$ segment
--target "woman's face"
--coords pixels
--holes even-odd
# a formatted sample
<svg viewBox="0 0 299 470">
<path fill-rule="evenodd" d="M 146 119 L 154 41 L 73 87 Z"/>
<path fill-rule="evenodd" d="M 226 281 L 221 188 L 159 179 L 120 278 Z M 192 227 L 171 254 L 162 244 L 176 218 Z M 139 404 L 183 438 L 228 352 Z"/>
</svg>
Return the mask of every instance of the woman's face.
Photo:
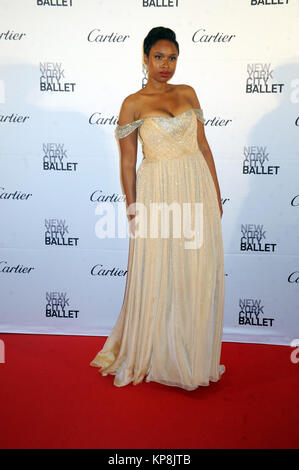
<svg viewBox="0 0 299 470">
<path fill-rule="evenodd" d="M 160 40 L 152 46 L 150 50 L 149 57 L 144 54 L 144 61 L 148 68 L 148 79 L 153 79 L 162 82 L 166 82 L 173 76 L 175 72 L 178 55 L 178 51 L 174 43 L 168 40 Z"/>
</svg>

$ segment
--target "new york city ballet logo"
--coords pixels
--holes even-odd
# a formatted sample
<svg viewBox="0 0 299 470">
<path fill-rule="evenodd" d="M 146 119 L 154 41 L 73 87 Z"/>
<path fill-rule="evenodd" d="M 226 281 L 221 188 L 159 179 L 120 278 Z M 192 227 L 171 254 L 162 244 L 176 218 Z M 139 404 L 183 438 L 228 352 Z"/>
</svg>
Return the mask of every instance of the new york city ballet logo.
<svg viewBox="0 0 299 470">
<path fill-rule="evenodd" d="M 239 322 L 238 320 L 239 325 L 244 325 L 268 327 L 273 327 L 274 318 L 266 317 L 264 311 L 264 306 L 262 304 L 260 299 L 239 299 L 239 308 L 240 306 L 239 315 Z"/>
<path fill-rule="evenodd" d="M 271 66 L 271 63 L 253 63 L 251 64 L 247 64 L 247 72 L 248 76 L 246 82 L 246 93 L 258 93 L 262 94 L 265 93 L 269 94 L 282 93 L 285 84 L 281 83 L 279 84 L 273 82 L 274 78 L 274 70 Z"/>
<path fill-rule="evenodd" d="M 184 248 L 189 249 L 199 249 L 203 243 L 203 224 L 204 210 L 202 202 L 188 203 L 181 203 L 173 202 L 170 204 L 163 202 L 151 202 L 148 206 L 138 202 L 130 204 L 127 210 L 124 203 L 113 204 L 109 202 L 104 202 L 96 205 L 95 214 L 100 217 L 95 226 L 95 233 L 98 238 L 125 238 L 129 235 L 130 238 L 152 238 L 150 239 L 165 238 L 177 239 L 180 244 L 184 243 Z M 134 216 L 129 221 L 127 226 L 126 214 Z"/>
<path fill-rule="evenodd" d="M 70 300 L 66 292 L 57 292 L 46 292 L 46 301 L 45 316 L 47 317 L 54 318 L 52 317 L 58 318 L 77 319 L 79 311 L 78 309 L 70 308 Z"/>
<path fill-rule="evenodd" d="M 278 6 L 283 5 L 287 5 L 289 2 L 289 0 L 251 0 L 251 5 L 253 6 L 270 5 Z"/>
<path fill-rule="evenodd" d="M 244 146 L 243 174 L 268 175 L 277 175 L 281 166 L 275 165 L 269 165 L 269 153 L 266 146 Z"/>
<path fill-rule="evenodd" d="M 67 151 L 63 143 L 43 143 L 43 170 L 50 171 L 48 170 L 57 171 L 77 171 L 78 162 L 73 162 L 67 161 L 68 159 Z"/>
<path fill-rule="evenodd" d="M 40 6 L 46 6 L 63 7 L 72 7 L 73 3 L 73 0 L 37 0 L 37 5 Z"/>
<path fill-rule="evenodd" d="M 76 84 L 77 83 L 65 81 L 65 71 L 63 68 L 62 63 L 52 62 L 45 62 L 40 64 L 40 70 L 41 74 L 40 79 L 40 91 L 45 92 L 74 92 Z"/>
<path fill-rule="evenodd" d="M 179 5 L 179 0 L 141 0 L 142 2 L 142 6 L 145 7 L 178 7 Z"/>
<path fill-rule="evenodd" d="M 45 219 L 45 229 L 46 227 L 45 236 L 45 245 L 64 246 L 77 246 L 79 238 L 77 237 L 70 237 L 66 235 L 69 234 L 69 228 L 67 224 L 65 219 L 56 219 Z"/>
<path fill-rule="evenodd" d="M 264 229 L 264 225 L 252 224 L 241 224 L 241 232 L 242 234 L 240 244 L 240 251 L 263 252 L 275 252 L 277 244 L 273 243 L 267 242 L 266 237 L 266 230 Z"/>
</svg>

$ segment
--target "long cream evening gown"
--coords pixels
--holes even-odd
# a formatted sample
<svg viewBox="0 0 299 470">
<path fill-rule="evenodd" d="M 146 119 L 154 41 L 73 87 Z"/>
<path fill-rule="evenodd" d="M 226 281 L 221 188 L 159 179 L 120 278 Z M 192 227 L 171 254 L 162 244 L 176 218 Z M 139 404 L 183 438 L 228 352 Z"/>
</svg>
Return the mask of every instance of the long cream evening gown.
<svg viewBox="0 0 299 470">
<path fill-rule="evenodd" d="M 203 242 L 187 245 L 191 238 L 182 229 L 178 237 L 173 227 L 169 229 L 170 236 L 162 236 L 162 222 L 153 226 L 160 226 L 156 238 L 148 236 L 150 224 L 148 222 L 146 236 L 130 238 L 129 245 L 127 278 L 122 308 L 117 321 L 103 347 L 89 365 L 99 368 L 102 375 L 114 374 L 114 385 L 120 387 L 131 383 L 135 385 L 145 380 L 190 390 L 209 385 L 209 381 L 217 382 L 225 371 L 225 366 L 220 364 L 223 326 L 224 300 L 224 260 L 221 219 L 215 185 L 208 166 L 197 142 L 197 119 L 204 123 L 202 109 L 191 108 L 174 117 L 147 117 L 116 128 L 117 138 L 123 138 L 138 128 L 138 136 L 142 144 L 143 158 L 136 175 L 136 203 L 142 203 L 147 210 L 152 202 L 178 203 L 183 221 L 183 203 L 189 203 L 191 217 L 197 238 Z M 149 214 L 141 211 L 139 218 L 141 228 Z M 197 211 L 195 203 L 200 203 L 201 211 Z M 195 224 L 195 220 L 201 220 L 199 226 Z M 178 211 L 174 219 L 178 222 Z M 196 219 L 195 214 L 202 214 Z"/>
</svg>

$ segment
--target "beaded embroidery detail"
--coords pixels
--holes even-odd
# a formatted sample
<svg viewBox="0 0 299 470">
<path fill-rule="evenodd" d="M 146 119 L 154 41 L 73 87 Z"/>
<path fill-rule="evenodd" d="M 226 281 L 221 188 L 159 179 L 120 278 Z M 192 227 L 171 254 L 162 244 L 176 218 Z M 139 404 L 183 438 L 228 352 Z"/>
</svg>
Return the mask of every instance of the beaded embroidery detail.
<svg viewBox="0 0 299 470">
<path fill-rule="evenodd" d="M 198 120 L 204 124 L 205 120 L 203 116 L 203 112 L 202 109 L 191 108 L 176 116 L 171 117 L 161 116 L 145 117 L 143 118 L 121 126 L 118 125 L 115 129 L 115 133 L 116 137 L 121 138 L 123 138 L 127 136 L 131 133 L 136 129 L 140 127 L 146 119 L 175 119 L 181 117 L 185 114 L 189 112 L 194 111 Z"/>
</svg>

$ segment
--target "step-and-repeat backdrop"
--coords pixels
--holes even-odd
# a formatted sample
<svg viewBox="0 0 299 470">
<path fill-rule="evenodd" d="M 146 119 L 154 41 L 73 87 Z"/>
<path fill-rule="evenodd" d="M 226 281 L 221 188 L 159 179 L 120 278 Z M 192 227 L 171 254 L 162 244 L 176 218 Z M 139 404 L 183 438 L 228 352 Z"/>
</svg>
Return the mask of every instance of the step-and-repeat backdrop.
<svg viewBox="0 0 299 470">
<path fill-rule="evenodd" d="M 225 254 L 226 292 L 223 341 L 290 345 L 292 340 L 299 337 L 299 162 L 298 158 L 299 116 L 299 95 L 298 34 L 299 4 L 296 0 L 92 0 L 0 0 L 0 154 L 0 290 L 0 332 L 78 335 L 108 335 L 120 314 L 126 281 L 129 239 L 124 197 L 120 177 L 120 151 L 114 132 L 121 104 L 124 98 L 142 88 L 144 77 L 142 67 L 142 43 L 149 30 L 156 26 L 171 27 L 175 32 L 181 49 L 176 72 L 170 83 L 191 85 L 195 89 L 205 116 L 205 130 L 215 161 L 223 202 L 222 224 Z M 116 211 L 118 223 L 103 239 L 108 203 Z M 139 144 L 137 166 L 143 158 Z"/>
</svg>

